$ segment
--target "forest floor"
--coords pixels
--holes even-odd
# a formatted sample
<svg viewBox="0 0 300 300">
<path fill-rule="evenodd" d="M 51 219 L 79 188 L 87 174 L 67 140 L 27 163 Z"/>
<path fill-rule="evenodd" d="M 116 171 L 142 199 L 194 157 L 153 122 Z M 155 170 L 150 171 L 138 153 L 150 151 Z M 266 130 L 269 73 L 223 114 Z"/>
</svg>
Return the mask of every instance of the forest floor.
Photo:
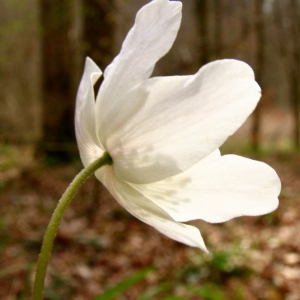
<svg viewBox="0 0 300 300">
<path fill-rule="evenodd" d="M 214 300 L 300 300 L 300 157 L 292 154 L 277 154 L 263 154 L 258 159 L 266 162 L 278 172 L 283 184 L 279 208 L 273 213 L 260 217 L 241 217 L 222 224 L 210 224 L 200 221 L 191 222 L 200 229 L 210 252 L 209 254 L 173 241 L 133 217 L 116 202 L 95 178 L 90 178 L 80 190 L 65 214 L 57 236 L 46 280 L 45 299 L 51 300 L 62 299 L 120 299 L 139 300 L 156 299 L 160 300 L 173 299 L 195 300 L 199 299 Z M 53 209 L 64 190 L 81 168 L 80 161 L 70 165 L 60 165 L 48 166 L 40 162 L 26 160 L 26 155 L 30 156 L 30 149 L 21 150 L 21 158 L 14 155 L 15 148 L 4 147 L 1 151 L 0 164 L 0 300 L 15 300 L 28 299 L 32 285 L 36 262 L 44 233 Z M 105 297 L 95 297 L 104 293 Z"/>
</svg>

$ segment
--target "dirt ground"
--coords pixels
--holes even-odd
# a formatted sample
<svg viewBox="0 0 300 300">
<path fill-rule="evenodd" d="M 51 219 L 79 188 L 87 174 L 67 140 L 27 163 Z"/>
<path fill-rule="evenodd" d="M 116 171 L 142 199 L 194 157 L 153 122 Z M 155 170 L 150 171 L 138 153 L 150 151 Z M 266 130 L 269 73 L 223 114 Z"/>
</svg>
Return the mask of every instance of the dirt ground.
<svg viewBox="0 0 300 300">
<path fill-rule="evenodd" d="M 258 158 L 273 166 L 280 176 L 283 186 L 280 198 L 280 205 L 276 212 L 262 217 L 244 217 L 235 219 L 223 224 L 210 224 L 200 221 L 193 222 L 201 231 L 211 253 L 207 254 L 199 250 L 178 243 L 167 238 L 152 228 L 136 219 L 120 207 L 95 178 L 90 178 L 83 186 L 66 212 L 57 237 L 46 280 L 45 299 L 92 299 L 139 271 L 149 267 L 153 268 L 144 278 L 114 299 L 160 299 L 255 300 L 259 299 L 280 300 L 300 300 L 300 157 L 296 155 L 274 154 Z M 44 232 L 54 207 L 66 187 L 81 168 L 80 161 L 71 165 L 49 166 L 36 162 L 31 163 L 25 167 L 15 168 L 5 166 L 0 175 L 0 300 L 28 299 L 32 285 L 36 262 Z"/>
</svg>

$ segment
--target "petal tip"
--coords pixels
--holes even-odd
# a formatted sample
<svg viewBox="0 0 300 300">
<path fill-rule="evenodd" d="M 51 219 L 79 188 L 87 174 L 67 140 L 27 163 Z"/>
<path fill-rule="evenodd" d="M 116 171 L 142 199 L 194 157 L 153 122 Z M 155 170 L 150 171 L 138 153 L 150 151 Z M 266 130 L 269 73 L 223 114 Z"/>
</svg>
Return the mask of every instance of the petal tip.
<svg viewBox="0 0 300 300">
<path fill-rule="evenodd" d="M 92 76 L 93 78 L 93 84 L 95 83 L 102 74 L 102 72 L 100 68 L 98 66 L 91 58 L 87 56 L 85 60 L 84 71 L 84 76 L 86 73 L 87 77 Z"/>
</svg>

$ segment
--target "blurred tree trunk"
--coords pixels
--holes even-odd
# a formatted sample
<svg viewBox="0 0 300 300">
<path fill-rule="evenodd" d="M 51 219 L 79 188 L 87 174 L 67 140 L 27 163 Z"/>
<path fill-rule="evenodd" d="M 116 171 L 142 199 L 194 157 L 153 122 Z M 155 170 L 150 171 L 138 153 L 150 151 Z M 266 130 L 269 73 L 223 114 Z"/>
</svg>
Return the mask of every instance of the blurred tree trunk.
<svg viewBox="0 0 300 300">
<path fill-rule="evenodd" d="M 115 22 L 114 21 L 114 1 L 110 0 L 84 0 L 84 49 L 85 55 L 90 57 L 99 65 L 102 70 L 111 62 L 113 54 L 114 39 L 113 38 Z"/>
<path fill-rule="evenodd" d="M 294 142 L 295 148 L 299 153 L 300 149 L 300 141 L 299 139 L 300 133 L 299 122 L 300 124 L 299 111 L 299 99 L 300 95 L 299 88 L 299 78 L 300 77 L 296 76 L 295 72 L 291 72 L 290 77 L 290 96 L 292 104 L 292 108 L 294 119 Z"/>
<path fill-rule="evenodd" d="M 215 59 L 216 59 L 220 58 L 222 50 L 222 0 L 214 0 L 214 46 L 214 53 Z"/>
<path fill-rule="evenodd" d="M 209 44 L 209 13 L 208 0 L 196 0 L 196 14 L 198 17 L 199 34 L 200 40 L 200 64 L 203 65 L 209 62 L 210 61 Z"/>
<path fill-rule="evenodd" d="M 42 49 L 43 65 L 43 138 L 41 148 L 46 155 L 60 160 L 69 157 L 70 151 L 75 145 L 74 130 L 74 113 L 75 97 L 81 69 L 80 41 L 81 35 L 81 15 L 80 0 L 41 0 Z"/>
<path fill-rule="evenodd" d="M 251 23 L 252 23 L 250 19 L 252 19 L 251 12 L 250 7 L 249 9 L 250 4 L 247 0 L 243 0 L 241 3 L 240 12 L 241 32 L 242 47 L 243 51 L 246 55 L 246 56 L 250 56 L 251 48 L 250 46 L 249 48 L 249 37 L 251 33 L 252 28 Z"/>
<path fill-rule="evenodd" d="M 300 14 L 299 2 L 296 0 L 291 0 L 287 2 L 275 1 L 274 6 L 274 20 L 276 28 L 276 35 L 275 39 L 277 42 L 276 46 L 283 60 L 288 79 L 290 98 L 294 124 L 293 136 L 295 148 L 299 153 L 300 149 L 300 89 L 299 85 L 300 71 Z M 285 22 L 289 19 L 289 23 Z"/>
<path fill-rule="evenodd" d="M 41 113 L 42 109 L 41 98 L 41 64 L 40 45 L 41 47 L 39 4 L 38 0 L 0 0 L 0 105 L 0 138 L 1 142 L 18 143 L 35 143 L 41 139 Z"/>
<path fill-rule="evenodd" d="M 299 104 L 300 98 L 300 89 L 299 85 L 300 75 L 300 40 L 299 42 L 300 36 L 300 19 L 299 4 L 297 0 L 290 0 L 291 13 L 292 29 L 292 37 L 293 41 L 292 50 L 292 59 L 293 63 L 291 64 L 290 79 L 290 89 L 291 93 L 292 105 L 294 116 L 294 137 L 295 147 L 297 151 L 300 151 L 300 102 Z"/>
<path fill-rule="evenodd" d="M 265 62 L 264 51 L 265 44 L 264 21 L 263 4 L 263 0 L 255 0 L 255 24 L 256 42 L 255 65 L 255 72 L 256 80 L 260 85 L 262 89 L 262 81 L 264 69 Z M 259 103 L 253 115 L 252 135 L 251 138 L 253 150 L 256 152 L 258 152 L 261 141 L 261 103 Z"/>
</svg>

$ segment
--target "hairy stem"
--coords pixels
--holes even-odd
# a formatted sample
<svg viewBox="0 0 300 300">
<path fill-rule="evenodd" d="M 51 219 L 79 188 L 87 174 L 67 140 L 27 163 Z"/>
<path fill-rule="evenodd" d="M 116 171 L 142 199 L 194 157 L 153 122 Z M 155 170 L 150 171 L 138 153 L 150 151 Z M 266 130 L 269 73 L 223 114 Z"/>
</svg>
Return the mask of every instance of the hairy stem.
<svg viewBox="0 0 300 300">
<path fill-rule="evenodd" d="M 107 152 L 105 152 L 102 157 L 92 163 L 78 174 L 71 183 L 66 190 L 59 201 L 55 209 L 45 234 L 38 261 L 37 266 L 34 285 L 32 297 L 32 300 L 42 300 L 43 298 L 44 284 L 47 268 L 51 254 L 55 237 L 61 220 L 66 209 L 70 203 L 77 191 L 88 177 L 92 174 L 98 169 L 105 165 L 110 165 L 113 163 L 111 158 Z"/>
</svg>

